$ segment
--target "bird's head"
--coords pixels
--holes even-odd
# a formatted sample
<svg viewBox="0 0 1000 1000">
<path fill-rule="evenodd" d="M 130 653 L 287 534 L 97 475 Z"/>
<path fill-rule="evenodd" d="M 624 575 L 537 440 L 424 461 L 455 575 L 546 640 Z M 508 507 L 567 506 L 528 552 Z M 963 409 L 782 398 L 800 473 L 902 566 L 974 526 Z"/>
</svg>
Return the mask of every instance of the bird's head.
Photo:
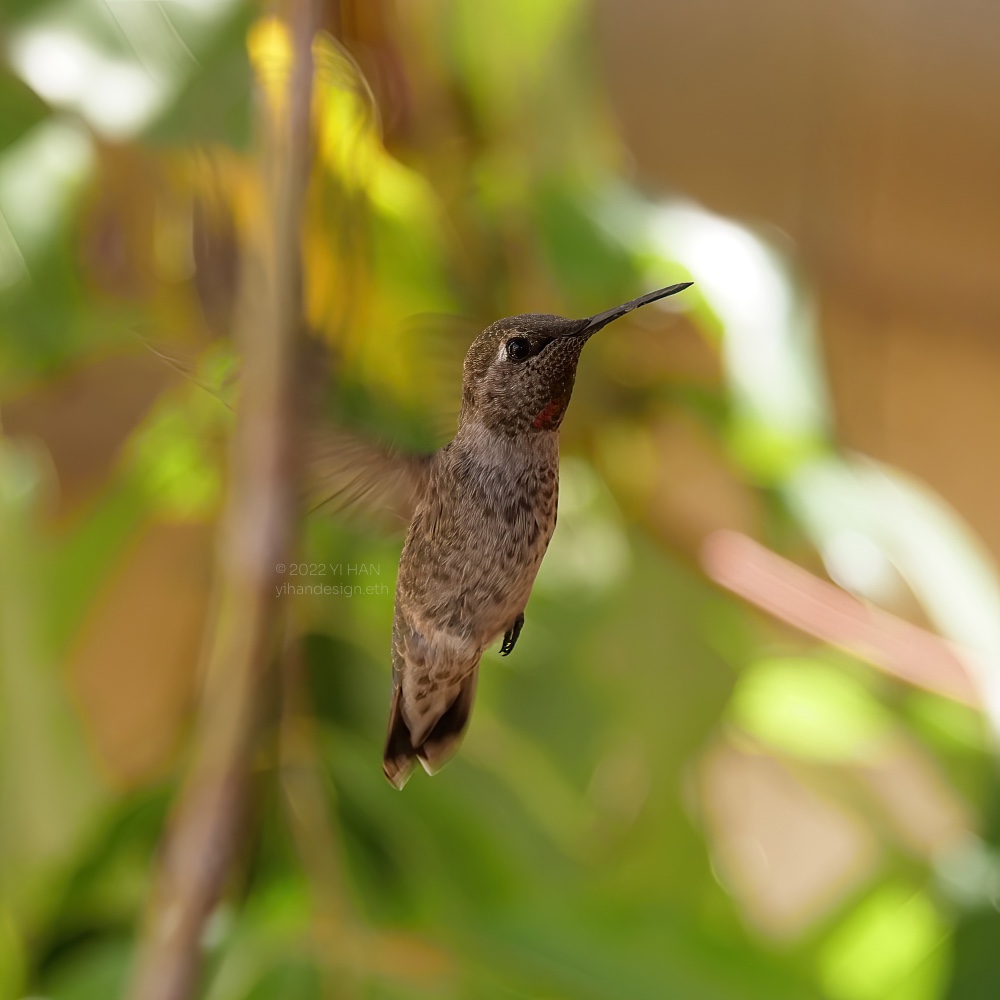
<svg viewBox="0 0 1000 1000">
<path fill-rule="evenodd" d="M 577 365 L 582 349 L 592 335 L 614 320 L 639 307 L 681 291 L 692 283 L 686 282 L 660 289 L 593 316 L 582 319 L 570 319 L 546 314 L 524 314 L 499 320 L 484 330 L 469 348 L 464 365 L 461 421 L 475 420 L 497 432 L 513 436 L 538 431 L 554 431 L 559 428 L 573 389 Z"/>
</svg>

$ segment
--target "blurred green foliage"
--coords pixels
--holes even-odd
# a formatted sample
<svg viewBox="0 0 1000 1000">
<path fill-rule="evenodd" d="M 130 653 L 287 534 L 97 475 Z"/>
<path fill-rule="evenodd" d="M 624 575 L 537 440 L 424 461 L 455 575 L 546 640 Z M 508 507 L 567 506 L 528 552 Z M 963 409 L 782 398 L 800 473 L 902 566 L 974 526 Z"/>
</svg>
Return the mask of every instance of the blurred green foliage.
<svg viewBox="0 0 1000 1000">
<path fill-rule="evenodd" d="M 317 161 L 304 237 L 309 321 L 336 369 L 330 411 L 412 447 L 441 443 L 440 413 L 457 406 L 461 354 L 477 326 L 514 311 L 591 312 L 649 287 L 694 276 L 696 289 L 632 341 L 593 344 L 567 425 L 559 528 L 528 611 L 525 637 L 511 661 L 487 654 L 473 726 L 460 754 L 433 782 L 418 775 L 401 796 L 385 784 L 378 767 L 387 705 L 392 586 L 399 544 L 319 516 L 304 524 L 301 559 L 386 584 L 384 595 L 304 597 L 289 613 L 302 635 L 302 677 L 289 680 L 254 772 L 259 795 L 245 858 L 206 935 L 208 1000 L 334 997 L 926 1000 L 993 996 L 998 869 L 992 855 L 994 776 L 982 717 L 970 709 L 893 685 L 856 661 L 780 629 L 709 585 L 661 516 L 656 426 L 680 417 L 702 432 L 736 492 L 754 497 L 749 527 L 774 547 L 841 567 L 845 586 L 876 602 L 900 584 L 943 635 L 996 654 L 997 574 L 954 515 L 916 484 L 838 451 L 830 429 L 807 294 L 793 267 L 750 230 L 686 204 L 644 200 L 622 180 L 624 158 L 601 94 L 585 5 L 579 0 L 403 4 L 356 36 L 317 45 Z M 249 6 L 68 3 L 6 7 L 6 64 L 0 78 L 0 390 L 14 407 L 73 372 L 143 355 L 135 336 L 172 339 L 203 357 L 195 379 L 153 388 L 90 492 L 54 513 L 59 465 L 29 434 L 0 440 L 0 998 L 105 999 L 123 991 L 166 815 L 186 759 L 193 681 L 166 757 L 138 774 L 105 753 L 74 665 L 128 560 L 154 525 L 211 525 L 222 498 L 231 397 L 226 346 L 241 237 L 258 206 L 250 162 L 251 58 L 263 79 L 281 59 L 281 32 Z M 649 355 L 649 338 L 694 329 L 719 355 L 717 378 L 672 373 Z M 72 419 L 101 421 L 121 385 Z M 842 823 L 847 866 L 820 834 Z M 136 72 L 148 76 L 147 104 L 129 103 Z M 105 689 L 115 713 L 134 707 Z M 459 325 L 428 314 L 471 316 Z"/>
</svg>

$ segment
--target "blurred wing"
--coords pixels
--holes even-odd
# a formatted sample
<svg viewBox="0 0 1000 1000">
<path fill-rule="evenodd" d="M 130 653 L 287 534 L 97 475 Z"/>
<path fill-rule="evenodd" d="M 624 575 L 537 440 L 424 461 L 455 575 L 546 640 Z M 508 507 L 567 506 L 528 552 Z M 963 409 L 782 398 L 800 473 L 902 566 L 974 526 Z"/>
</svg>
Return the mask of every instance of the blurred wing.
<svg viewBox="0 0 1000 1000">
<path fill-rule="evenodd" d="M 352 432 L 330 427 L 310 427 L 305 434 L 304 453 L 304 477 L 306 496 L 310 511 L 321 509 L 360 515 L 366 520 L 388 529 L 405 530 L 427 485 L 432 454 L 411 455 L 396 452 Z"/>
<path fill-rule="evenodd" d="M 405 530 L 426 485 L 432 455 L 399 453 L 355 432 L 313 422 L 303 434 L 303 477 L 305 496 L 310 512 L 319 509 L 361 516 L 369 524 L 391 531 Z M 197 359 L 173 344 L 159 342 L 137 334 L 144 346 L 167 365 L 232 409 L 226 397 L 232 382 L 232 371 L 226 370 L 219 376 L 203 377 Z M 310 364 L 308 357 L 303 364 L 313 371 L 322 365 Z"/>
<path fill-rule="evenodd" d="M 399 348 L 406 352 L 407 362 L 418 375 L 422 401 L 426 404 L 423 415 L 435 438 L 446 442 L 453 434 L 457 423 L 462 394 L 463 363 L 469 345 L 482 329 L 473 320 L 453 315 L 434 313 L 424 313 L 410 317 L 401 324 L 399 332 Z"/>
</svg>

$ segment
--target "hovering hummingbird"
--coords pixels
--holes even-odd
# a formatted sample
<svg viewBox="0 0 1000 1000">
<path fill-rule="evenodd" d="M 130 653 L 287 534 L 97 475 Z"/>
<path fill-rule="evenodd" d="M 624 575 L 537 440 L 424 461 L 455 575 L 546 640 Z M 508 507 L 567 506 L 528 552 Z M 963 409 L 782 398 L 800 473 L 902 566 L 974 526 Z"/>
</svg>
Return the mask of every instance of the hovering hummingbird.
<svg viewBox="0 0 1000 1000">
<path fill-rule="evenodd" d="M 558 483 L 558 431 L 570 400 L 580 355 L 589 338 L 611 322 L 640 307 L 690 287 L 687 281 L 654 291 L 584 320 L 530 313 L 497 320 L 477 337 L 466 354 L 457 433 L 451 442 L 431 455 L 392 454 L 349 432 L 314 425 L 304 438 L 305 486 L 317 509 L 333 501 L 338 509 L 363 508 L 370 515 L 386 514 L 409 525 L 399 564 L 392 633 L 393 688 L 383 766 L 388 781 L 401 790 L 418 760 L 433 775 L 457 749 L 472 710 L 481 654 L 502 634 L 501 654 L 507 656 L 516 645 L 524 623 L 524 609 L 556 523 Z M 198 381 L 192 365 L 147 342 L 152 351 L 181 373 Z"/>
<path fill-rule="evenodd" d="M 516 645 L 524 623 L 524 609 L 556 523 L 558 480 L 558 431 L 571 397 L 579 356 L 590 337 L 611 322 L 637 308 L 688 288 L 690 281 L 660 289 L 588 318 L 573 319 L 531 313 L 497 320 L 475 339 L 464 360 L 462 400 L 457 432 L 452 441 L 432 455 L 383 457 L 356 476 L 345 500 L 371 498 L 375 489 L 392 489 L 396 510 L 413 511 L 399 564 L 392 635 L 393 688 L 383 766 L 388 781 L 401 790 L 417 760 L 433 775 L 457 749 L 472 710 L 481 655 L 502 634 L 501 655 L 508 655 Z M 351 462 L 342 444 L 314 444 L 309 456 L 321 469 L 336 448 L 338 463 Z"/>
</svg>

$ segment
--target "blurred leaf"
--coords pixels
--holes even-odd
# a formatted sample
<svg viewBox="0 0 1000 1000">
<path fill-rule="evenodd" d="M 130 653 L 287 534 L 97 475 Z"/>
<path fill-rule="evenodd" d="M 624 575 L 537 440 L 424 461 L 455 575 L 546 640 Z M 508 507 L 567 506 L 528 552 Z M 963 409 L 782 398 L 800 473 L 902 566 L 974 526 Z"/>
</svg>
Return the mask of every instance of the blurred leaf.
<svg viewBox="0 0 1000 1000">
<path fill-rule="evenodd" d="M 136 793 L 112 804 L 87 838 L 78 840 L 76 855 L 61 879 L 47 931 L 34 942 L 41 967 L 58 961 L 60 954 L 71 949 L 82 937 L 103 935 L 109 927 L 117 931 L 125 929 L 144 898 L 149 860 L 154 854 L 163 829 L 173 788 L 169 786 Z"/>
<path fill-rule="evenodd" d="M 564 178 L 555 178 L 540 187 L 536 196 L 535 211 L 539 229 L 550 263 L 560 284 L 586 314 L 598 311 L 619 299 L 625 300 L 633 286 L 637 269 L 635 259 L 620 244 L 609 239 L 604 231 L 597 226 L 583 204 L 587 198 L 568 190 Z"/>
<path fill-rule="evenodd" d="M 0 814 L 5 818 L 0 830 L 0 873 L 9 905 L 28 913 L 44 899 L 54 866 L 65 860 L 80 835 L 85 833 L 104 794 L 82 740 L 79 724 L 56 668 L 40 600 L 42 580 L 37 552 L 36 506 L 43 491 L 45 465 L 38 454 L 0 438 L 0 686 Z"/>
<path fill-rule="evenodd" d="M 987 709 L 995 726 L 1000 724 L 1000 571 L 980 540 L 942 499 L 911 477 L 870 460 L 847 460 L 831 457 L 803 465 L 784 487 L 794 512 L 813 537 L 825 558 L 841 532 L 852 531 L 867 539 L 901 575 L 942 635 L 971 649 L 965 660 L 985 692 Z M 847 582 L 851 589 L 866 595 L 867 574 L 860 572 Z M 871 593 L 873 600 L 883 595 Z"/>
<path fill-rule="evenodd" d="M 21 938 L 14 915 L 3 906 L 0 906 L 0 997 L 5 999 L 23 996 L 24 992 L 27 964 L 24 943 Z"/>
<path fill-rule="evenodd" d="M 149 509 L 167 517 L 184 520 L 207 520 L 218 511 L 221 502 L 222 486 L 220 454 L 224 443 L 223 431 L 229 423 L 228 415 L 216 401 L 207 395 L 195 404 L 168 399 L 161 402 L 130 441 L 130 471 L 147 497 Z"/>
<path fill-rule="evenodd" d="M 4 150 L 46 117 L 49 112 L 47 105 L 22 81 L 8 72 L 0 70 L 0 151 Z"/>
<path fill-rule="evenodd" d="M 262 976 L 251 990 L 245 994 L 246 1000 L 271 1000 L 279 997 L 283 1000 L 318 1000 L 323 994 L 321 977 L 315 965 L 305 960 L 288 959 L 275 964 Z"/>
<path fill-rule="evenodd" d="M 524 105 L 537 98 L 568 26 L 581 10 L 580 0 L 551 0 L 542 4 L 531 0 L 513 0 L 500 7 L 469 0 L 455 0 L 448 11 L 451 36 L 450 50 L 470 94 L 485 125 L 500 126 Z M 518 73 L 509 72 L 516 64 Z M 490 39 L 490 45 L 482 44 L 484 39 Z"/>
<path fill-rule="evenodd" d="M 251 136 L 253 101 L 252 78 L 244 42 L 254 12 L 250 6 L 242 4 L 229 5 L 232 12 L 225 14 L 225 4 L 218 5 L 226 21 L 210 30 L 208 44 L 198 44 L 206 31 L 185 31 L 185 5 L 177 4 L 163 8 L 173 30 L 187 36 L 199 65 L 169 107 L 146 132 L 146 138 L 153 144 L 179 145 L 202 142 L 225 143 L 241 151 L 248 148 Z"/>
<path fill-rule="evenodd" d="M 932 736 L 938 744 L 945 743 L 954 748 L 985 753 L 989 750 L 988 731 L 981 713 L 970 707 L 936 695 L 914 691 L 907 702 L 907 714 L 922 731 Z"/>
<path fill-rule="evenodd" d="M 101 584 L 145 518 L 147 496 L 132 482 L 127 480 L 115 484 L 63 539 L 62 544 L 47 551 L 44 566 L 48 599 L 47 608 L 51 640 L 55 649 L 64 651 L 79 627 Z"/>
<path fill-rule="evenodd" d="M 866 761 L 892 733 L 892 718 L 865 687 L 842 669 L 804 658 L 760 661 L 744 673 L 737 684 L 730 707 L 731 717 L 744 730 L 772 747 L 797 756 L 828 761 Z"/>
<path fill-rule="evenodd" d="M 367 650 L 340 638 L 313 633 L 304 638 L 305 658 L 312 707 L 320 720 L 331 725 L 369 734 L 378 730 L 381 725 L 387 692 L 384 672 L 380 671 Z M 330 581 L 342 579 L 331 574 Z"/>
<path fill-rule="evenodd" d="M 834 932 L 821 950 L 821 978 L 832 1000 L 931 1000 L 939 995 L 947 969 L 947 953 L 941 946 L 948 930 L 931 900 L 924 893 L 915 893 L 895 885 L 886 885 L 860 904 Z"/>
<path fill-rule="evenodd" d="M 43 985 L 44 995 L 52 1000 L 105 1000 L 123 995 L 131 965 L 132 956 L 130 943 L 120 939 L 112 939 L 83 946 L 68 955 L 46 978 Z"/>
<path fill-rule="evenodd" d="M 1000 954 L 995 944 L 1000 937 L 1000 915 L 993 909 L 973 911 L 967 914 L 958 922 L 954 939 L 954 954 L 951 976 L 946 988 L 939 994 L 943 1000 L 993 1000 L 1000 971 Z"/>
</svg>

